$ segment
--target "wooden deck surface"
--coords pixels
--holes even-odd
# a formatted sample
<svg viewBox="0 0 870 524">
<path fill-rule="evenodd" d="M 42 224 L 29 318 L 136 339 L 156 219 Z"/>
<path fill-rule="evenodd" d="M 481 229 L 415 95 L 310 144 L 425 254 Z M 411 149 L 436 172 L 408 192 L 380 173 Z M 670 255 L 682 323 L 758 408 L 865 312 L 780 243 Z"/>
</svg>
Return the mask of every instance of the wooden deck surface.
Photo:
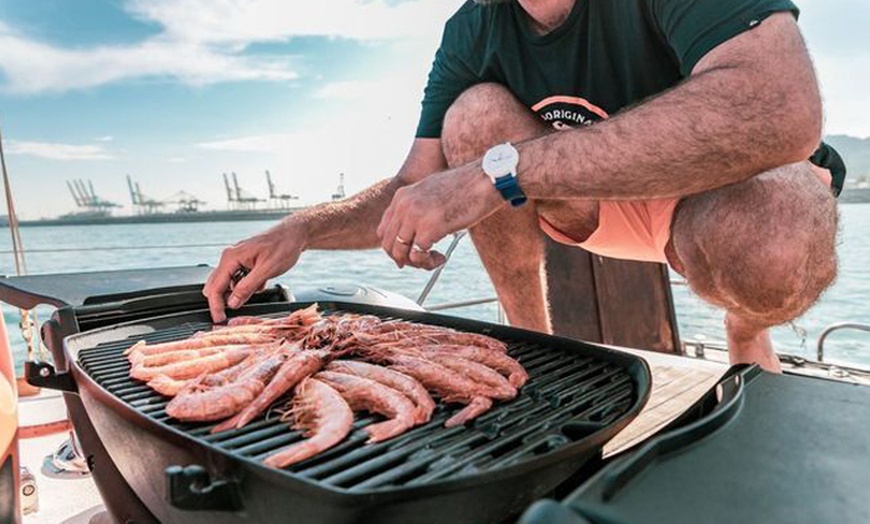
<svg viewBox="0 0 870 524">
<path fill-rule="evenodd" d="M 727 370 L 728 366 L 724 364 L 659 353 L 621 348 L 613 348 L 622 351 L 629 352 L 646 360 L 652 371 L 653 379 L 650 399 L 639 416 L 627 427 L 606 445 L 604 450 L 605 458 L 625 450 L 646 439 L 682 413 L 710 389 Z"/>
</svg>

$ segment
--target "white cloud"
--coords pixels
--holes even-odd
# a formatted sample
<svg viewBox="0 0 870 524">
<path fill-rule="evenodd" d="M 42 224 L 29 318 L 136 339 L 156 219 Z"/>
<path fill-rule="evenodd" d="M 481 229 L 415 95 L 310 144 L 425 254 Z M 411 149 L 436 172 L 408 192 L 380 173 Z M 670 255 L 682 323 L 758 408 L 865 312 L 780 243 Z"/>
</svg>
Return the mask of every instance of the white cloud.
<svg viewBox="0 0 870 524">
<path fill-rule="evenodd" d="M 334 99 L 353 100 L 366 98 L 379 91 L 383 86 L 383 82 L 354 80 L 354 81 L 329 82 L 317 90 L 314 94 L 314 98 L 325 99 Z"/>
<path fill-rule="evenodd" d="M 191 43 L 170 41 L 163 38 L 153 38 L 138 44 L 126 46 L 105 46 L 88 49 L 63 49 L 22 37 L 0 26 L 0 69 L 7 78 L 5 89 L 18 93 L 60 92 L 76 89 L 88 88 L 124 80 L 148 78 L 172 78 L 191 85 L 200 85 L 237 80 L 288 80 L 296 77 L 286 57 L 250 57 L 224 53 Z"/>
<path fill-rule="evenodd" d="M 10 154 L 35 156 L 48 159 L 66 161 L 101 160 L 105 160 L 113 158 L 101 145 L 77 145 L 58 143 L 31 141 L 25 141 L 9 140 L 6 151 Z"/>
<path fill-rule="evenodd" d="M 114 137 L 110 135 L 105 135 L 107 136 L 103 136 L 95 138 L 96 141 L 103 142 L 110 142 L 114 140 Z"/>
<path fill-rule="evenodd" d="M 253 42 L 282 41 L 295 36 L 331 36 L 363 40 L 408 37 L 418 38 L 425 35 L 440 34 L 442 27 L 433 20 L 443 20 L 461 4 L 461 0 L 416 0 L 397 4 L 378 0 L 321 0 L 305 2 L 281 0 L 133 0 L 127 6 L 129 11 L 144 20 L 157 23 L 165 28 L 167 36 L 181 41 L 228 44 L 244 46 Z"/>
<path fill-rule="evenodd" d="M 203 142 L 195 145 L 200 148 L 210 150 L 233 152 L 253 152 L 278 151 L 289 143 L 302 137 L 302 134 L 292 133 L 277 133 L 279 134 L 258 135 L 238 137 L 228 139 Z"/>
<path fill-rule="evenodd" d="M 321 0 L 303 3 L 276 0 L 131 0 L 126 6 L 131 15 L 162 28 L 156 35 L 133 44 L 100 46 L 87 48 L 65 48 L 38 41 L 21 34 L 0 22 L 0 71 L 6 78 L 4 89 L 9 92 L 29 94 L 90 88 L 122 81 L 141 79 L 168 79 L 195 86 L 234 81 L 287 81 L 298 77 L 290 57 L 273 54 L 258 54 L 246 51 L 251 44 L 265 42 L 285 42 L 297 36 L 324 36 L 368 40 L 391 39 L 409 37 L 426 40 L 441 33 L 441 25 L 432 20 L 443 20 L 460 4 L 459 0 L 419 0 L 391 6 L 382 0 Z"/>
</svg>

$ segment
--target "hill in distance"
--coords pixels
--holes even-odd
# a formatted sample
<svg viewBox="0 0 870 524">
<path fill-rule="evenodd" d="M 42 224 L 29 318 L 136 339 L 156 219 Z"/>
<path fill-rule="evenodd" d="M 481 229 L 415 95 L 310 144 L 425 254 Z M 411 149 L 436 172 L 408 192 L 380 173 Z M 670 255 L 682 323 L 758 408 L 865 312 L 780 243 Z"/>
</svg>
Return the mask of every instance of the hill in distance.
<svg viewBox="0 0 870 524">
<path fill-rule="evenodd" d="M 847 180 L 856 180 L 863 177 L 864 178 L 870 179 L 870 138 L 859 138 L 846 135 L 828 135 L 823 139 L 829 144 L 835 148 L 842 156 L 846 164 L 848 173 Z"/>
</svg>

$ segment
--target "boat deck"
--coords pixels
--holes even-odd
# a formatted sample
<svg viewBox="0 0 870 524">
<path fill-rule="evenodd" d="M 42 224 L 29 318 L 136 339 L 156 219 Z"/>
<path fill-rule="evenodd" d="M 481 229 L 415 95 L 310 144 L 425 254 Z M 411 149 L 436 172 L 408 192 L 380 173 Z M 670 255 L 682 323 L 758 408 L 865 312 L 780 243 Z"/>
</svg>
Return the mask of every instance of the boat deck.
<svg viewBox="0 0 870 524">
<path fill-rule="evenodd" d="M 92 516 L 104 514 L 102 499 L 90 475 L 76 478 L 55 478 L 46 474 L 43 468 L 43 462 L 69 437 L 67 432 L 47 436 L 19 441 L 20 457 L 21 465 L 26 466 L 34 476 L 37 484 L 39 508 L 37 512 L 24 517 L 23 524 L 109 524 L 110 520 L 98 517 L 92 520 Z M 40 396 L 19 399 L 19 425 L 24 426 L 40 424 L 64 419 L 66 414 L 61 393 L 44 389 Z"/>
<path fill-rule="evenodd" d="M 688 408 L 716 383 L 729 367 L 724 364 L 651 352 L 618 348 L 644 358 L 650 366 L 653 376 L 652 394 L 642 414 L 605 447 L 605 455 L 609 456 L 627 449 L 649 437 Z M 102 524 L 110 521 L 105 514 L 100 496 L 91 478 L 59 479 L 46 476 L 42 469 L 43 460 L 68 436 L 64 433 L 51 436 L 21 441 L 21 462 L 35 475 L 39 494 L 39 512 L 24 517 L 24 524 Z M 61 394 L 46 392 L 38 397 L 20 400 L 20 424 L 27 425 L 62 418 L 64 411 Z"/>
<path fill-rule="evenodd" d="M 728 369 L 726 364 L 654 352 L 621 348 L 615 348 L 635 355 L 644 359 L 650 367 L 653 378 L 650 398 L 639 416 L 604 447 L 604 456 L 608 457 L 626 450 L 643 441 L 657 432 L 685 411 L 715 385 Z"/>
</svg>

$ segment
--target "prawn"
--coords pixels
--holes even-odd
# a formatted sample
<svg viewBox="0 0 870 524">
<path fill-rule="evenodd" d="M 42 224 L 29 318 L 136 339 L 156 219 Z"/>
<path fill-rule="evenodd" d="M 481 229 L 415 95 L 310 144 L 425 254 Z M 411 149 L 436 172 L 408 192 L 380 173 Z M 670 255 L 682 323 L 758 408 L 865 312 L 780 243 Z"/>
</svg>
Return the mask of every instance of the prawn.
<svg viewBox="0 0 870 524">
<path fill-rule="evenodd" d="M 336 445 L 350 433 L 353 422 L 353 414 L 349 405 L 336 390 L 325 383 L 310 377 L 298 385 L 296 394 L 292 402 L 292 408 L 287 415 L 292 415 L 295 420 L 292 428 L 302 431 L 306 439 L 279 450 L 266 457 L 263 462 L 267 467 L 282 468 L 300 462 Z"/>
</svg>

